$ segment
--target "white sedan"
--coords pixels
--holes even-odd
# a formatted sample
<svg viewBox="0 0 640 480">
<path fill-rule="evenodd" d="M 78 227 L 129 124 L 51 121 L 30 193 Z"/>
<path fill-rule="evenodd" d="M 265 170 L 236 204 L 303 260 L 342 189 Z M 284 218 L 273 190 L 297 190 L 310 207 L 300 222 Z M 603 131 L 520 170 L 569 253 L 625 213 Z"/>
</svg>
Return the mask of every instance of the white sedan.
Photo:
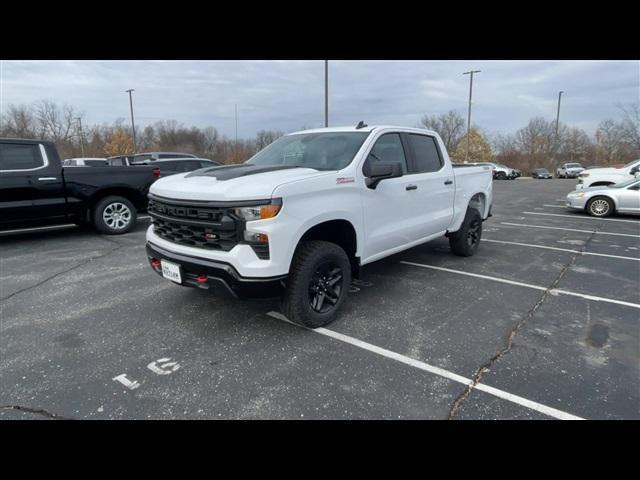
<svg viewBox="0 0 640 480">
<path fill-rule="evenodd" d="M 567 195 L 566 204 L 568 208 L 586 211 L 589 214 L 596 217 L 605 217 L 615 213 L 636 214 L 640 214 L 640 178 L 634 178 L 627 181 L 613 185 L 591 187 L 571 192 Z"/>
</svg>

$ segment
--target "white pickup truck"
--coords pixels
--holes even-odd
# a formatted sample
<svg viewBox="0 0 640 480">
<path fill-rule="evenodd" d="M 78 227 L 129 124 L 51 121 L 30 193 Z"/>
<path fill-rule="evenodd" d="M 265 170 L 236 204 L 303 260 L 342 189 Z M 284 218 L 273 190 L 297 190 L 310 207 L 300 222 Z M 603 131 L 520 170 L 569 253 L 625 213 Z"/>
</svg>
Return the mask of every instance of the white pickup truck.
<svg viewBox="0 0 640 480">
<path fill-rule="evenodd" d="M 422 129 L 384 126 L 366 126 L 361 122 L 357 127 L 329 128 L 302 131 L 283 136 L 242 164 L 206 168 L 157 180 L 150 189 L 148 211 L 153 220 L 146 235 L 148 262 L 155 272 L 178 284 L 226 293 L 234 297 L 270 297 L 282 295 L 282 311 L 291 321 L 313 328 L 328 324 L 334 319 L 348 292 L 352 277 L 359 277 L 361 266 L 446 235 L 455 254 L 469 256 L 477 251 L 482 232 L 482 222 L 490 216 L 492 201 L 492 174 L 489 166 L 452 165 L 441 138 L 434 132 Z"/>
<path fill-rule="evenodd" d="M 640 174 L 640 159 L 636 159 L 619 168 L 609 167 L 611 168 L 597 168 L 585 170 L 578 175 L 578 183 L 575 190 L 582 190 L 591 187 L 612 185 L 624 182 L 637 176 Z"/>
</svg>

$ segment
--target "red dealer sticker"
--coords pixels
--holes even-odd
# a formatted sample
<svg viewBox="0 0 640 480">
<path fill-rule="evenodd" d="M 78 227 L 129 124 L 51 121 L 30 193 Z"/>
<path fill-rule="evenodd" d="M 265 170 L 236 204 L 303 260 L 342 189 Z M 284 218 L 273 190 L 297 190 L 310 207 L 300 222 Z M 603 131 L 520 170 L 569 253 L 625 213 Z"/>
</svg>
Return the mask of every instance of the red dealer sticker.
<svg viewBox="0 0 640 480">
<path fill-rule="evenodd" d="M 336 179 L 336 183 L 339 184 L 348 183 L 352 183 L 356 180 L 352 177 L 340 177 Z"/>
</svg>

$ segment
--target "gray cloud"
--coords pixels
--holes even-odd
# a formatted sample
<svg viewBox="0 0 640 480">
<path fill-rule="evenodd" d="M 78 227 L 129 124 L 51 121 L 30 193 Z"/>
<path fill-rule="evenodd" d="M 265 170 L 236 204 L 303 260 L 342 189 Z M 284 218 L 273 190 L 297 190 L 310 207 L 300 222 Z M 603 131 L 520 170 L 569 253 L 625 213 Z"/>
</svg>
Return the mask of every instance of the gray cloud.
<svg viewBox="0 0 640 480">
<path fill-rule="evenodd" d="M 0 69 L 0 109 L 11 103 L 29 103 L 42 99 L 71 104 L 83 112 L 87 123 L 111 122 L 118 118 L 129 119 L 127 88 L 134 88 L 134 106 L 137 124 L 144 125 L 163 119 L 174 119 L 188 126 L 214 126 L 223 134 L 234 135 L 234 104 L 238 103 L 240 136 L 251 136 L 259 129 L 295 130 L 303 126 L 322 126 L 324 110 L 323 61 L 2 61 Z M 640 63 L 635 61 L 330 61 L 330 125 L 354 124 L 361 119 L 370 124 L 393 124 L 415 126 L 424 113 L 439 114 L 455 108 L 466 115 L 469 79 L 461 73 L 472 68 L 483 70 L 474 79 L 473 123 L 490 132 L 500 131 L 511 132 L 523 126 L 533 116 L 555 118 L 557 91 L 564 90 L 561 120 L 570 125 L 583 128 L 591 135 L 601 120 L 621 116 L 616 104 L 638 102 L 640 94 Z"/>
</svg>

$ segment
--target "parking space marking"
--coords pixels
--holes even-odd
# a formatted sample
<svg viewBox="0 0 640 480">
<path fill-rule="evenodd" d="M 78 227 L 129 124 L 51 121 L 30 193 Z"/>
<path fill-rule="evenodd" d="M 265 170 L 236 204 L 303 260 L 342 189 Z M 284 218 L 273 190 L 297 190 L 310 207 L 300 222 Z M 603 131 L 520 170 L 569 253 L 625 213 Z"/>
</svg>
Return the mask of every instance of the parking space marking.
<svg viewBox="0 0 640 480">
<path fill-rule="evenodd" d="M 640 235 L 627 234 L 608 232 L 597 231 L 589 230 L 573 229 L 560 227 L 556 227 L 536 225 L 523 224 L 506 222 L 499 222 L 504 225 L 527 227 L 534 228 L 549 229 L 567 231 L 579 232 L 584 233 L 606 235 L 623 236 L 627 237 L 640 238 Z"/>
<path fill-rule="evenodd" d="M 126 377 L 126 373 L 123 373 L 113 378 L 112 380 L 117 381 L 123 385 L 127 388 L 131 390 L 133 390 L 139 387 L 141 387 L 140 386 L 139 382 L 130 380 Z"/>
<path fill-rule="evenodd" d="M 557 205 L 543 204 L 543 207 L 561 208 L 567 208 L 563 205 Z"/>
<path fill-rule="evenodd" d="M 140 216 L 137 216 L 138 219 L 148 219 L 152 218 L 148 215 L 144 215 Z"/>
<path fill-rule="evenodd" d="M 468 272 L 441 267 L 406 261 L 400 261 L 400 263 L 413 266 L 469 276 L 493 281 L 503 283 L 544 291 L 548 290 L 551 295 L 563 295 L 579 297 L 589 300 L 615 304 L 640 309 L 640 304 L 602 297 L 595 296 L 561 289 L 548 289 L 547 287 L 508 280 L 502 278 Z"/>
<path fill-rule="evenodd" d="M 566 420 L 584 420 L 584 418 L 547 406 L 481 383 L 473 385 L 473 381 L 470 379 L 439 367 L 433 366 L 421 361 L 363 341 L 322 327 L 314 329 L 303 327 L 290 321 L 280 313 L 273 311 L 267 313 L 268 316 L 334 339 L 357 347 L 396 361 L 439 376 L 489 394 L 536 411 L 557 419 Z"/>
<path fill-rule="evenodd" d="M 640 221 L 633 220 L 615 219 L 586 216 L 581 216 L 565 214 L 558 214 L 535 212 L 528 212 L 526 211 L 522 214 L 541 215 L 561 217 L 566 217 L 581 220 L 589 220 L 604 221 L 617 222 L 634 223 L 640 226 Z"/>
<path fill-rule="evenodd" d="M 632 257 L 621 256 L 591 252 L 586 252 L 578 250 L 567 249 L 563 248 L 540 245 L 522 243 L 490 239 L 482 238 L 482 241 L 512 245 L 544 249 L 553 250 L 584 255 L 588 255 L 606 257 L 627 260 L 640 261 L 640 258 Z"/>
</svg>

